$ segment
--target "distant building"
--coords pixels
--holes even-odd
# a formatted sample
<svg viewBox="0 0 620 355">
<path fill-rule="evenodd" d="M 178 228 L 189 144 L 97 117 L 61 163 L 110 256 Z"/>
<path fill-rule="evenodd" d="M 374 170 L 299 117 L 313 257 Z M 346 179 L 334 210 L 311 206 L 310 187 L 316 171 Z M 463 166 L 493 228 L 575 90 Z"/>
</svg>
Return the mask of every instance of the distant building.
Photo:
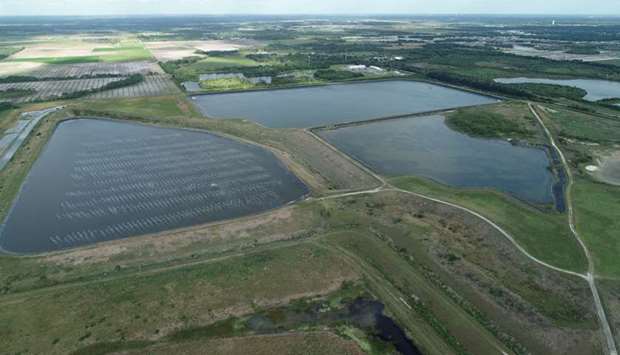
<svg viewBox="0 0 620 355">
<path fill-rule="evenodd" d="M 188 81 L 182 83 L 181 84 L 187 92 L 197 92 L 202 90 L 198 82 Z"/>
<path fill-rule="evenodd" d="M 268 85 L 272 83 L 272 77 L 270 76 L 261 76 L 263 77 L 259 77 L 247 78 L 248 81 L 253 84 L 266 84 Z"/>
<path fill-rule="evenodd" d="M 224 79 L 237 79 L 248 82 L 254 84 L 266 84 L 268 85 L 272 83 L 272 76 L 249 77 L 251 78 L 246 77 L 243 73 L 213 73 L 211 74 L 203 74 L 199 76 L 200 81 L 206 81 Z"/>
<path fill-rule="evenodd" d="M 365 65 L 348 65 L 347 68 L 348 70 L 353 71 L 363 71 L 367 69 L 367 66 Z"/>
<path fill-rule="evenodd" d="M 199 80 L 202 81 L 214 80 L 223 79 L 241 79 L 241 80 L 245 79 L 245 78 L 244 74 L 240 73 L 214 73 L 212 74 L 202 74 L 199 76 Z"/>
</svg>

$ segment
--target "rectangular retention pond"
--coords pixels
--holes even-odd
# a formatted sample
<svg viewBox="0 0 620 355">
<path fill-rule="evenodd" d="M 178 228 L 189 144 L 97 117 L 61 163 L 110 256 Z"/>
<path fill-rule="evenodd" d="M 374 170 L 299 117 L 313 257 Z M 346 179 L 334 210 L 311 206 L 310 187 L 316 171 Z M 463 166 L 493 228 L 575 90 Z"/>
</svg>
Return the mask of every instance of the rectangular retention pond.
<svg viewBox="0 0 620 355">
<path fill-rule="evenodd" d="M 382 175 L 399 176 L 415 175 L 430 179 L 450 186 L 468 188 L 490 188 L 498 190 L 535 204 L 553 204 L 555 178 L 553 173 L 549 170 L 550 160 L 545 150 L 530 147 L 516 146 L 502 140 L 475 138 L 455 131 L 447 126 L 442 116 L 425 116 L 392 120 L 328 130 L 318 131 L 319 135 L 338 148 Z M 557 207 L 563 209 L 563 190 L 560 190 Z"/>
<path fill-rule="evenodd" d="M 423 82 L 404 80 L 366 82 L 286 89 L 204 95 L 191 97 L 203 115 L 213 118 L 229 119 L 233 118 L 250 120 L 271 128 L 308 128 L 348 122 L 363 121 L 376 118 L 402 115 L 453 108 L 493 103 L 499 101 L 493 98 Z"/>
<path fill-rule="evenodd" d="M 252 214 L 281 206 L 298 199 L 308 193 L 308 188 L 270 152 L 260 147 L 239 142 L 201 131 L 162 128 L 109 120 L 75 119 L 60 124 L 24 182 L 22 189 L 6 219 L 0 235 L 0 247 L 7 251 L 21 253 L 43 252 L 167 230 Z"/>
</svg>

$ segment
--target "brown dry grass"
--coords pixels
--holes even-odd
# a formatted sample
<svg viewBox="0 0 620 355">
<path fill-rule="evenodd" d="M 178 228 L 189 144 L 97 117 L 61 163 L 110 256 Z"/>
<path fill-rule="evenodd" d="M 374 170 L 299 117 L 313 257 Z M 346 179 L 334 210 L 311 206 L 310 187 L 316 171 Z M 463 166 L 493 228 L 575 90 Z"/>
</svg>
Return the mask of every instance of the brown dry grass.
<svg viewBox="0 0 620 355">
<path fill-rule="evenodd" d="M 180 254 L 186 250 L 194 250 L 207 247 L 213 250 L 220 244 L 228 244 L 238 241 L 249 240 L 253 243 L 265 243 L 289 239 L 294 235 L 308 228 L 308 223 L 298 222 L 299 213 L 293 213 L 295 207 L 291 206 L 261 214 L 227 221 L 219 222 L 185 228 L 174 231 L 168 231 L 102 243 L 87 247 L 51 254 L 43 258 L 41 262 L 62 265 L 105 264 L 114 259 L 130 256 L 144 255 L 139 261 L 144 262 L 146 258 L 151 259 L 170 253 Z M 256 233 L 256 230 L 263 230 L 263 233 Z M 311 218 L 305 220 L 310 223 Z"/>
<path fill-rule="evenodd" d="M 344 339 L 330 332 L 320 331 L 322 332 L 298 333 L 290 333 L 270 335 L 260 335 L 230 338 L 214 339 L 198 342 L 192 342 L 180 344 L 171 344 L 152 347 L 144 350 L 124 352 L 117 354 L 150 354 L 155 355 L 162 354 L 193 355 L 197 354 L 228 355 L 245 355 L 250 354 L 259 355 L 286 354 L 295 355 L 301 354 L 312 355 L 360 355 L 365 353 L 352 341 Z"/>
<path fill-rule="evenodd" d="M 46 64 L 41 63 L 29 62 L 0 62 L 0 77 L 16 75 L 26 75 L 30 72 L 39 69 Z"/>
<path fill-rule="evenodd" d="M 92 51 L 96 48 L 111 47 L 111 46 L 96 42 L 76 41 L 70 40 L 72 41 L 54 41 L 39 43 L 28 44 L 23 50 L 16 53 L 9 58 L 12 59 L 37 58 L 65 57 L 69 57 L 88 56 L 96 53 Z"/>
<path fill-rule="evenodd" d="M 214 40 L 208 41 L 169 41 L 147 42 L 145 44 L 147 48 L 151 51 L 157 60 L 162 61 L 169 61 L 176 60 L 192 56 L 203 56 L 195 53 L 199 50 L 205 52 L 214 51 L 226 51 L 237 50 L 248 47 L 247 45 L 240 42 L 234 42 Z"/>
<path fill-rule="evenodd" d="M 149 273 L 138 273 L 124 277 L 104 281 L 53 288 L 2 299 L 0 303 L 0 322 L 7 327 L 0 328 L 0 347 L 7 352 L 48 353 L 53 354 L 66 353 L 95 342 L 116 339 L 123 337 L 129 339 L 156 339 L 183 328 L 202 326 L 231 317 L 244 315 L 253 312 L 254 307 L 283 305 L 295 298 L 321 296 L 340 288 L 344 281 L 353 281 L 359 279 L 357 271 L 351 268 L 335 253 L 325 251 L 307 243 L 302 243 L 294 246 L 258 252 L 210 263 L 197 264 Z M 55 338 L 59 339 L 53 348 L 49 348 Z"/>
</svg>

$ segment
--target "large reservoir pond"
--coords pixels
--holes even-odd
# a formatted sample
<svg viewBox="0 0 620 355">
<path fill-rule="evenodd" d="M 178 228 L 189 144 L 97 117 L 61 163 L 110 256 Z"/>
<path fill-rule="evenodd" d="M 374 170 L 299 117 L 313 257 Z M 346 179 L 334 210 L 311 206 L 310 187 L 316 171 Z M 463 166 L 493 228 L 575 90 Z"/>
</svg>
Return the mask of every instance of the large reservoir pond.
<svg viewBox="0 0 620 355">
<path fill-rule="evenodd" d="M 496 82 L 508 84 L 534 83 L 543 84 L 551 84 L 576 87 L 587 91 L 587 95 L 583 99 L 590 101 L 595 101 L 612 98 L 620 98 L 620 82 L 602 80 L 580 79 L 569 79 L 565 80 L 555 79 L 529 78 L 500 78 L 495 80 Z"/>
<path fill-rule="evenodd" d="M 43 252 L 155 232 L 252 214 L 284 205 L 307 194 L 308 188 L 270 152 L 256 146 L 242 143 L 200 131 L 161 128 L 107 120 L 77 119 L 61 123 L 30 172 L 6 220 L 0 235 L 0 245 L 4 250 L 21 253 Z"/>
<path fill-rule="evenodd" d="M 362 121 L 375 118 L 410 114 L 437 110 L 492 103 L 498 100 L 480 95 L 422 82 L 399 80 L 397 81 L 369 82 L 331 85 L 301 88 L 194 96 L 192 99 L 203 115 L 214 118 L 231 119 L 229 118 L 247 119 L 271 128 L 300 128 L 315 127 L 347 122 Z"/>
<path fill-rule="evenodd" d="M 386 121 L 319 132 L 320 136 L 335 146 L 379 173 L 388 176 L 414 175 L 434 180 L 447 185 L 465 188 L 490 188 L 498 190 L 535 204 L 554 204 L 553 189 L 555 178 L 548 169 L 550 162 L 545 150 L 512 145 L 506 141 L 474 138 L 449 129 L 442 116 L 425 116 Z"/>
</svg>

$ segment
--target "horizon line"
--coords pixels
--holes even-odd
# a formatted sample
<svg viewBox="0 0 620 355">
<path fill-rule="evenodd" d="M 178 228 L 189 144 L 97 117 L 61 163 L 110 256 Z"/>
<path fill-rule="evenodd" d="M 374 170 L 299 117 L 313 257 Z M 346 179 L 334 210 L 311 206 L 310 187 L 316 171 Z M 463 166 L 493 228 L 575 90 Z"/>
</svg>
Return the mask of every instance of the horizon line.
<svg viewBox="0 0 620 355">
<path fill-rule="evenodd" d="M 228 16 L 232 17 L 237 16 L 335 16 L 350 16 L 354 17 L 371 16 L 526 16 L 545 17 L 549 16 L 568 17 L 620 17 L 620 13 L 616 14 L 591 13 L 587 14 L 579 13 L 474 13 L 452 13 L 448 12 L 442 13 L 366 13 L 328 13 L 323 13 L 198 13 L 140 13 L 122 14 L 118 13 L 100 14 L 16 14 L 0 15 L 0 18 L 13 17 L 147 17 L 160 16 L 164 17 L 193 16 Z"/>
</svg>

